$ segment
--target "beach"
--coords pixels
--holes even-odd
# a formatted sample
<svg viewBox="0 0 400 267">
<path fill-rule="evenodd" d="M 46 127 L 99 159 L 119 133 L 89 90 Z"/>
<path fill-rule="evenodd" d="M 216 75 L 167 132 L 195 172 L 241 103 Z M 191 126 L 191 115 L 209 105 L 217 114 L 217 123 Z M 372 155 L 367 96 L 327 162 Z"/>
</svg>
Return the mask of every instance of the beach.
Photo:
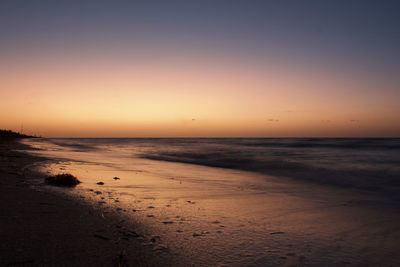
<svg viewBox="0 0 400 267">
<path fill-rule="evenodd" d="M 176 143 L 186 143 L 185 150 L 190 150 L 188 142 L 200 142 L 191 140 L 132 140 L 26 139 L 21 142 L 26 146 L 14 148 L 28 153 L 7 152 L 3 157 L 10 161 L 2 172 L 9 178 L 2 188 L 7 198 L 1 203 L 11 203 L 3 221 L 10 231 L 5 231 L 4 240 L 10 240 L 10 245 L 3 247 L 6 263 L 19 262 L 36 265 L 86 266 L 86 262 L 101 266 L 109 266 L 117 261 L 120 255 L 131 266 L 274 266 L 278 265 L 289 266 L 394 266 L 400 263 L 397 251 L 400 234 L 398 203 L 392 194 L 383 194 L 378 190 L 367 191 L 359 188 L 328 185 L 229 168 L 221 168 L 177 162 L 153 160 L 142 154 L 150 148 L 158 153 L 166 147 L 177 153 Z M 73 189 L 66 189 L 43 184 L 44 176 L 65 172 L 72 173 L 83 182 Z"/>
<path fill-rule="evenodd" d="M 397 251 L 400 238 L 399 207 L 392 195 L 383 196 L 380 192 L 333 186 L 228 168 L 220 168 L 177 162 L 155 160 L 139 157 L 149 144 L 158 151 L 169 141 L 151 140 L 144 145 L 142 140 L 117 141 L 66 139 L 25 139 L 20 142 L 3 143 L 1 147 L 2 232 L 1 265 L 49 266 L 86 266 L 90 264 L 97 266 L 190 266 L 344 266 L 394 266 L 400 263 Z M 83 182 L 72 189 L 48 185 L 43 182 L 45 177 L 59 173 L 72 173 Z M 141 152 L 133 156 L 132 150 Z"/>
<path fill-rule="evenodd" d="M 155 251 L 153 244 L 145 244 L 152 241 L 142 237 L 134 236 L 134 226 L 129 222 L 125 222 L 116 214 L 104 214 L 102 210 L 87 203 L 70 197 L 66 195 L 47 190 L 41 190 L 32 187 L 32 179 L 37 179 L 37 173 L 30 171 L 32 166 L 47 159 L 14 151 L 27 147 L 15 141 L 0 142 L 0 150 L 1 164 L 0 170 L 1 184 L 0 188 L 1 204 L 1 231 L 0 266 L 147 266 L 178 265 L 180 263 L 172 261 L 166 252 Z"/>
</svg>

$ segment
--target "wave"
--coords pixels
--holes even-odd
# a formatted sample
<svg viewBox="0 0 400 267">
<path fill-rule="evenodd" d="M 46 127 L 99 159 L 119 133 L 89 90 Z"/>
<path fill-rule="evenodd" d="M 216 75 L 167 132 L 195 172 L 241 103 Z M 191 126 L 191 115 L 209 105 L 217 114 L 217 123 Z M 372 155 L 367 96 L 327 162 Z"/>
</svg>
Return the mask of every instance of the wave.
<svg viewBox="0 0 400 267">
<path fill-rule="evenodd" d="M 256 139 L 248 138 L 244 138 L 242 139 L 225 139 L 226 143 L 252 147 L 275 147 L 298 148 L 321 148 L 344 149 L 369 149 L 367 150 L 376 149 L 400 149 L 400 138 L 254 138 Z"/>
<path fill-rule="evenodd" d="M 113 153 L 113 157 L 138 157 L 155 160 L 175 162 L 248 171 L 300 180 L 305 180 L 323 184 L 389 192 L 400 193 L 400 139 L 370 138 L 104 138 L 80 139 L 45 139 L 55 145 L 49 149 L 85 152 Z"/>
<path fill-rule="evenodd" d="M 225 168 L 249 171 L 278 176 L 310 181 L 318 183 L 347 187 L 353 187 L 362 189 L 400 192 L 400 152 L 399 139 L 348 139 L 344 140 L 300 139 L 267 140 L 263 139 L 248 139 L 214 140 L 202 141 L 196 145 L 172 146 L 162 149 L 151 150 L 144 152 L 139 156 L 149 159 Z"/>
<path fill-rule="evenodd" d="M 64 139 L 58 138 L 56 139 L 44 139 L 45 141 L 50 142 L 58 146 L 65 147 L 72 149 L 74 151 L 78 152 L 80 151 L 85 152 L 91 150 L 96 150 L 97 148 L 95 144 L 91 144 L 90 139 L 74 139 L 68 138 L 70 139 Z"/>
</svg>

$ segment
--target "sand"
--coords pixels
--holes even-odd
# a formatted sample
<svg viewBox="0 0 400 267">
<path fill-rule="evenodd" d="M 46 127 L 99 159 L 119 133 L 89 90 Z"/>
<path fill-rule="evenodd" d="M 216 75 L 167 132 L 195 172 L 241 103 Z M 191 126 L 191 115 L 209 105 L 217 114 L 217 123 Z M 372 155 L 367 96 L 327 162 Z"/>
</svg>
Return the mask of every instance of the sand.
<svg viewBox="0 0 400 267">
<path fill-rule="evenodd" d="M 48 149 L 44 139 L 43 150 L 38 152 L 36 157 L 10 150 L 15 148 L 24 149 L 20 143 L 3 144 L 0 149 L 1 192 L 2 202 L 1 265 L 52 266 L 111 266 L 126 263 L 130 266 L 376 266 L 400 266 L 400 257 L 397 250 L 400 245 L 399 207 L 397 202 L 369 192 L 324 186 L 275 177 L 260 176 L 249 172 L 127 157 L 121 157 L 121 147 L 115 153 L 84 149 Z M 44 156 L 55 159 L 39 168 L 50 173 L 69 172 L 83 181 L 76 188 L 59 190 L 55 187 L 38 184 L 43 180 L 42 174 L 32 172 L 34 163 L 42 163 Z M 115 175 L 121 178 L 114 180 Z"/>
<path fill-rule="evenodd" d="M 18 142 L 8 141 L 0 143 L 0 203 L 1 207 L 0 234 L 0 266 L 147 266 L 180 265 L 167 251 L 159 251 L 154 249 L 147 237 L 135 236 L 134 231 L 134 225 L 130 225 L 114 214 L 105 214 L 99 209 L 67 196 L 49 191 L 40 191 L 32 187 L 30 181 L 35 178 L 35 173 L 29 172 L 29 166 L 46 159 L 12 151 L 16 148 L 20 149 L 24 146 Z"/>
</svg>

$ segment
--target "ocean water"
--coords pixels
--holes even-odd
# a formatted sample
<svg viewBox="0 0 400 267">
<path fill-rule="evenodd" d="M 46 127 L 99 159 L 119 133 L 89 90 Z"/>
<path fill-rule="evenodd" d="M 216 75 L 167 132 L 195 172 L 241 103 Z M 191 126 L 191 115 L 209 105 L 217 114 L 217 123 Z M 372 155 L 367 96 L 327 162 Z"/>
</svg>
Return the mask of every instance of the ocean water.
<svg viewBox="0 0 400 267">
<path fill-rule="evenodd" d="M 400 139 L 273 139 L 269 138 L 199 139 L 33 139 L 23 141 L 32 147 L 30 152 L 55 159 L 39 167 L 42 172 L 51 174 L 68 171 L 84 182 L 69 193 L 111 212 L 117 212 L 144 226 L 143 235 L 160 237 L 159 242 L 171 252 L 181 256 L 185 265 L 214 266 L 223 264 L 235 266 L 296 265 L 331 265 L 364 264 L 391 265 L 400 263 L 399 257 L 394 255 L 400 239 L 399 215 L 400 171 Z M 96 185 L 101 180 L 105 185 Z"/>
<path fill-rule="evenodd" d="M 374 138 L 356 139 L 304 139 L 254 139 L 236 138 L 234 139 L 46 139 L 45 142 L 50 142 L 58 146 L 69 148 L 75 151 L 98 150 L 99 152 L 120 151 L 122 156 L 142 158 L 153 160 L 176 162 L 248 171 L 337 186 L 351 187 L 370 190 L 389 191 L 399 192 L 400 186 L 400 139 L 378 139 Z"/>
<path fill-rule="evenodd" d="M 398 191 L 400 184 L 400 139 L 214 139 L 188 140 L 178 139 L 174 140 L 158 140 L 163 148 L 153 150 L 150 145 L 148 150 L 143 152 L 140 156 L 150 159 L 171 161 L 203 165 L 215 167 L 229 168 L 275 175 L 296 179 L 307 180 L 319 183 L 376 190 Z"/>
</svg>

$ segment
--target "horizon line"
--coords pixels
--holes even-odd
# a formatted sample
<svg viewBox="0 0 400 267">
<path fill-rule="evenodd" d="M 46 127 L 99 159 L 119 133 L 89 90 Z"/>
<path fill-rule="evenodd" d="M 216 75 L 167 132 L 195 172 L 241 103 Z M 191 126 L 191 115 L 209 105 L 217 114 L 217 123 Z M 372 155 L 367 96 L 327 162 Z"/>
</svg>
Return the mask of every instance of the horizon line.
<svg viewBox="0 0 400 267">
<path fill-rule="evenodd" d="M 230 136 L 222 137 L 184 137 L 180 136 L 172 137 L 134 137 L 45 137 L 41 136 L 37 138 L 72 139 L 288 139 L 292 138 L 301 139 L 348 139 L 356 138 L 361 139 L 400 139 L 400 136 L 391 136 L 387 137 L 381 136 L 376 136 L 372 137 L 364 136 L 351 137 L 347 136 L 335 137 L 331 136 L 317 137 L 313 136 L 303 137 L 289 137 L 291 136 L 283 137 L 248 137 L 244 136 L 238 137 L 228 137 Z"/>
</svg>

